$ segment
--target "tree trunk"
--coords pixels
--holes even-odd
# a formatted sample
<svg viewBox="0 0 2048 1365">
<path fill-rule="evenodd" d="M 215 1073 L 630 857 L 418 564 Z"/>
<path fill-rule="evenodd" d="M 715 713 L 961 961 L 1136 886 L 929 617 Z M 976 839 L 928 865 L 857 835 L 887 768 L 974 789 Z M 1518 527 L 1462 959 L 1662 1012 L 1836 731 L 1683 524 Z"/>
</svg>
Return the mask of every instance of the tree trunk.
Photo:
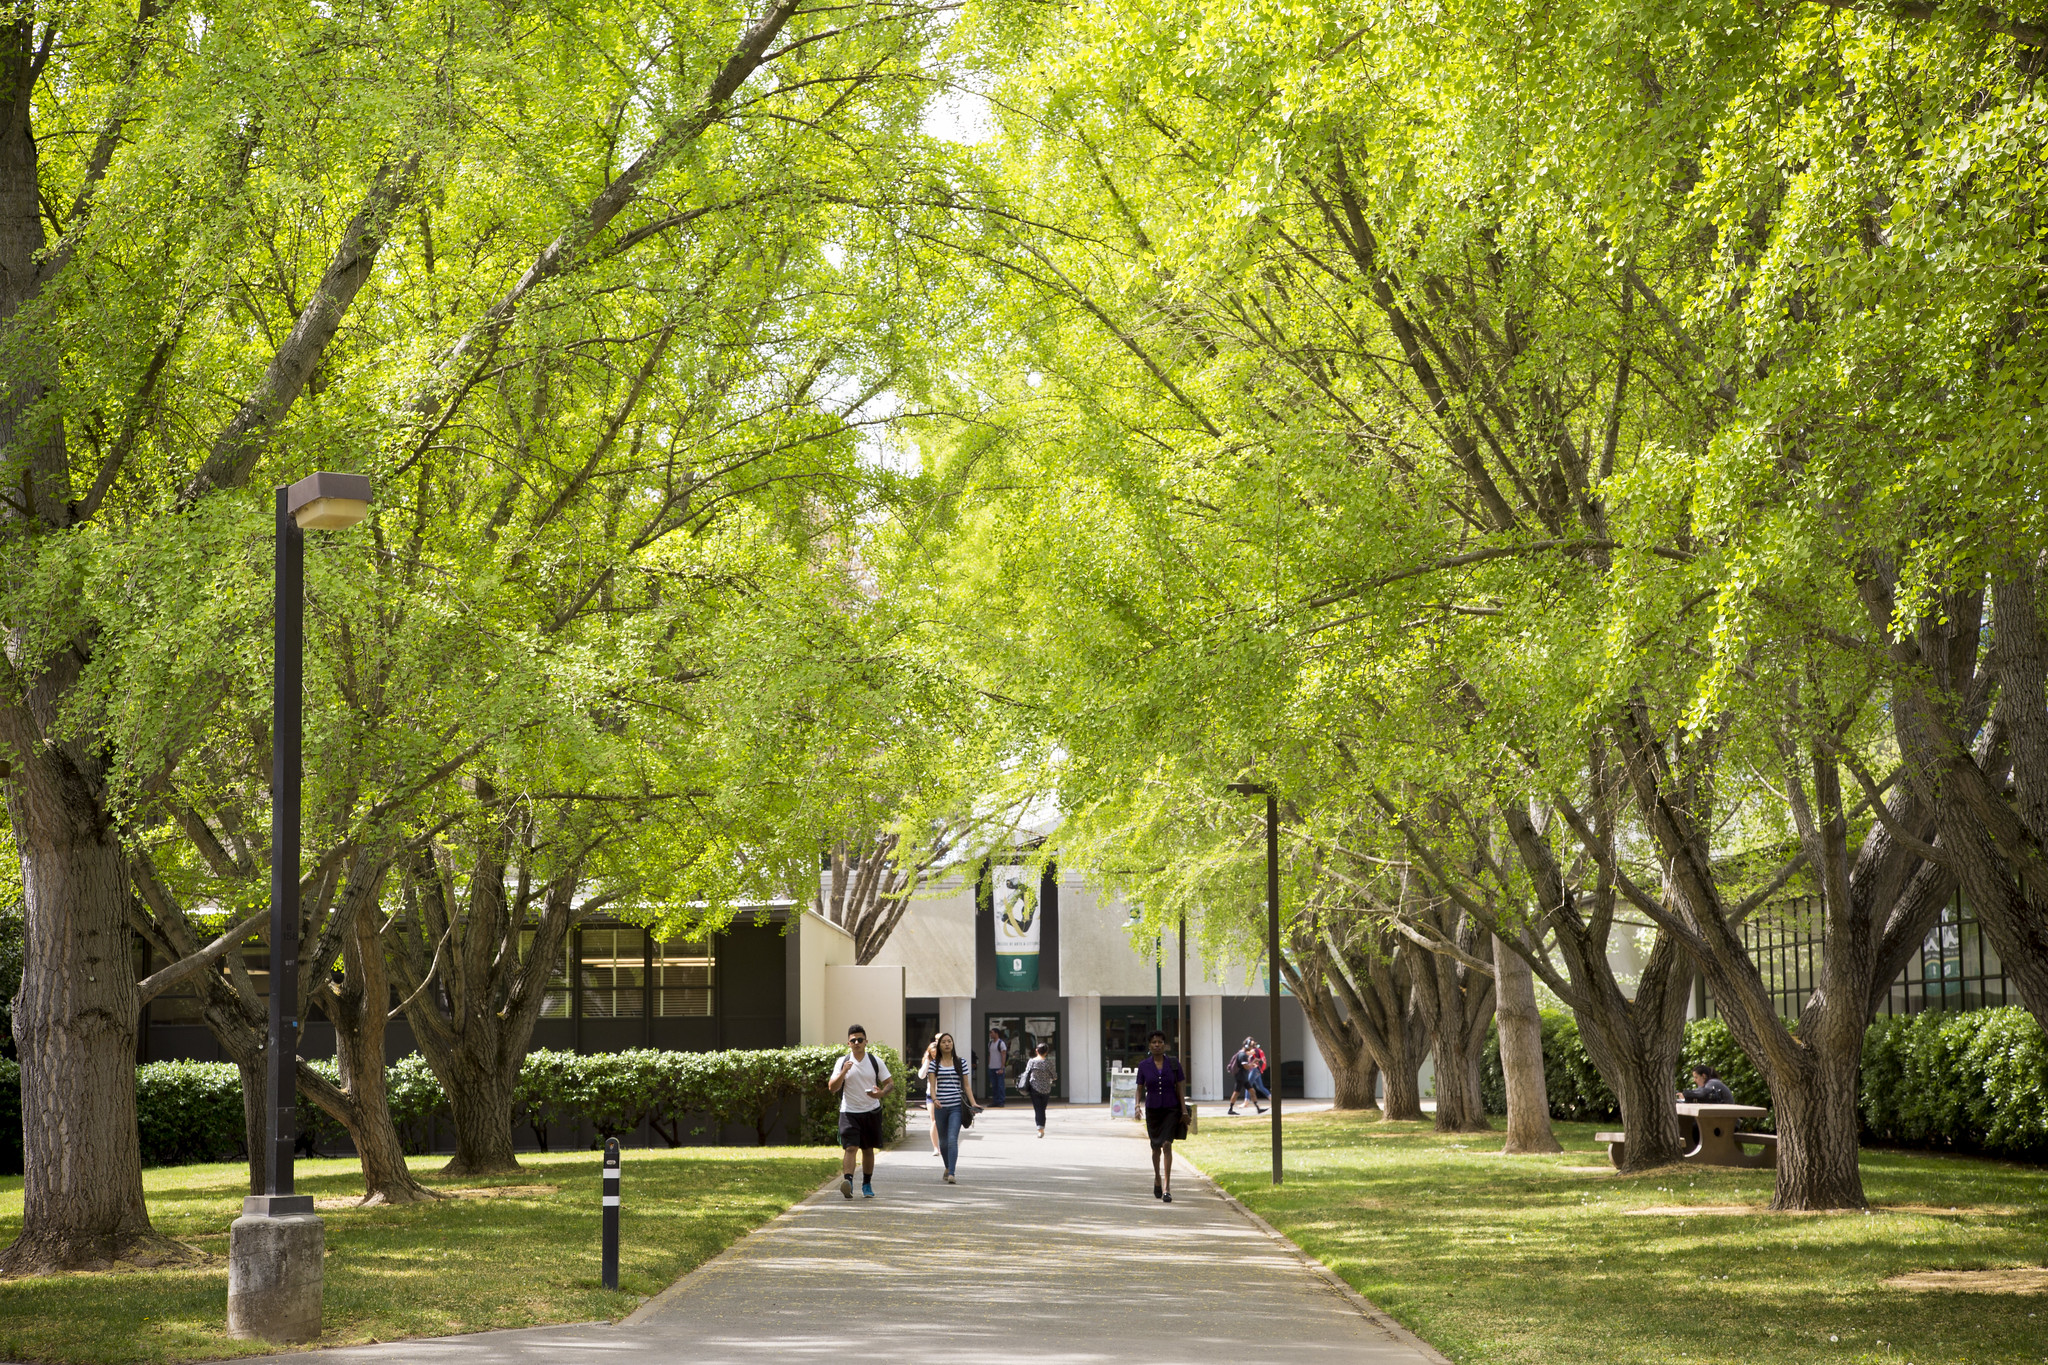
<svg viewBox="0 0 2048 1365">
<path fill-rule="evenodd" d="M 1419 1121 L 1427 1117 L 1421 1106 L 1419 1078 L 1419 1059 L 1410 1064 L 1384 1069 L 1385 1095 L 1382 1107 L 1382 1122 Z"/>
<path fill-rule="evenodd" d="M 144 1200 L 134 1086 L 139 1005 L 127 918 L 129 892 L 125 856 L 62 748 L 37 746 L 42 752 L 22 755 L 22 771 L 8 786 L 10 814 L 21 857 L 25 897 L 25 969 L 14 1007 L 14 1033 L 21 1070 L 24 1197 L 22 1232 L 0 1257 L 0 1274 L 41 1274 L 60 1270 L 163 1265 L 196 1258 L 196 1252 L 152 1229 Z M 31 784 L 46 788 L 32 797 L 22 793 Z"/>
<path fill-rule="evenodd" d="M 1854 1056 L 1812 1054 L 1802 1083 L 1772 1085 L 1778 1138 L 1776 1185 L 1771 1209 L 1788 1211 L 1867 1208 L 1859 1167 L 1860 1122 L 1857 1108 L 1860 1050 Z"/>
<path fill-rule="evenodd" d="M 269 1150 L 267 1134 L 268 1081 L 266 1059 L 260 1052 L 249 1058 L 236 1058 L 244 1109 L 246 1149 L 248 1153 L 249 1194 L 260 1195 L 266 1193 Z"/>
<path fill-rule="evenodd" d="M 365 1184 L 364 1206 L 418 1202 L 443 1197 L 419 1183 L 411 1174 L 389 1109 L 385 1041 L 391 992 L 376 911 L 385 868 L 366 853 L 357 855 L 340 913 L 349 917 L 343 936 L 343 977 L 339 985 L 323 982 L 322 1005 L 336 1029 L 338 1089 L 301 1061 L 299 1068 L 302 1088 L 332 1117 L 347 1129 L 357 1152 Z"/>
<path fill-rule="evenodd" d="M 1334 1081 L 1333 1107 L 1340 1110 L 1363 1110 L 1375 1108 L 1379 1069 L 1368 1053 L 1359 1052 L 1341 1060 L 1325 1057 L 1331 1068 Z"/>
<path fill-rule="evenodd" d="M 479 1065 L 459 1052 L 450 1058 L 452 1075 L 442 1078 L 451 1106 L 456 1133 L 456 1153 L 443 1168 L 443 1174 L 464 1176 L 515 1172 L 521 1169 L 512 1142 L 512 1121 L 516 1084 L 490 1065 Z"/>
<path fill-rule="evenodd" d="M 1504 1154 L 1548 1154 L 1562 1151 L 1551 1127 L 1540 1022 L 1532 970 L 1524 960 L 1496 937 L 1493 954 L 1496 971 L 1496 1011 L 1500 1053 L 1507 1097 L 1507 1133 Z"/>
</svg>

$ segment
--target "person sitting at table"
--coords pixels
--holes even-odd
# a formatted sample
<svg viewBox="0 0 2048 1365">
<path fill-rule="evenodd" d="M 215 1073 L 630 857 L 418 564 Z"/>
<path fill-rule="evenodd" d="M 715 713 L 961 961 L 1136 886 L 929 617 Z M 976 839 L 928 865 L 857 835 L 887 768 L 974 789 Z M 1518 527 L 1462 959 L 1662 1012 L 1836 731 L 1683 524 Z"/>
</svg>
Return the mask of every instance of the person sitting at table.
<svg viewBox="0 0 2048 1365">
<path fill-rule="evenodd" d="M 1691 1073 L 1696 1088 L 1681 1091 L 1682 1100 L 1689 1103 L 1732 1104 L 1737 1102 L 1730 1089 L 1712 1066 L 1704 1063 L 1694 1064 Z"/>
</svg>

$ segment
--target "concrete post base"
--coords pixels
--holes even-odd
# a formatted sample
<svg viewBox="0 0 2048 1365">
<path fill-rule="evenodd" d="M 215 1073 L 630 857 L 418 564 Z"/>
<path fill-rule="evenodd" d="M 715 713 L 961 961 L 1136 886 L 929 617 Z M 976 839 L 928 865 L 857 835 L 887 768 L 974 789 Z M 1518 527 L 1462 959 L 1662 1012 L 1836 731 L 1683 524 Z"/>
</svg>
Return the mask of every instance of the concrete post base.
<svg viewBox="0 0 2048 1365">
<path fill-rule="evenodd" d="M 324 1225 L 311 1209 L 311 1198 L 254 1196 L 245 1200 L 245 1213 L 231 1225 L 228 1306 L 228 1329 L 231 1336 L 281 1342 L 302 1342 L 317 1339 L 321 1330 L 323 1277 Z"/>
</svg>

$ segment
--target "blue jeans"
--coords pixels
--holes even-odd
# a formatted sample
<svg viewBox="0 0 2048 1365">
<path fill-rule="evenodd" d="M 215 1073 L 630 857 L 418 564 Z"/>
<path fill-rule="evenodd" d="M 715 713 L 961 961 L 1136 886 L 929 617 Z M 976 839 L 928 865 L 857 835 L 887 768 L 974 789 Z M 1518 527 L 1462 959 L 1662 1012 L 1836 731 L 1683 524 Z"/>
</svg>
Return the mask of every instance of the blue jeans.
<svg viewBox="0 0 2048 1365">
<path fill-rule="evenodd" d="M 993 1107 L 1006 1107 L 1006 1072 L 1001 1069 L 991 1068 L 989 1079 L 990 1102 Z"/>
<path fill-rule="evenodd" d="M 1245 1078 L 1245 1092 L 1248 1099 L 1255 1095 L 1270 1099 L 1270 1092 L 1263 1080 L 1261 1073 L 1251 1070 L 1247 1070 Z"/>
<path fill-rule="evenodd" d="M 956 1170 L 963 1113 L 961 1105 L 940 1106 L 935 1112 L 935 1121 L 940 1149 L 946 1172 L 950 1174 Z"/>
</svg>

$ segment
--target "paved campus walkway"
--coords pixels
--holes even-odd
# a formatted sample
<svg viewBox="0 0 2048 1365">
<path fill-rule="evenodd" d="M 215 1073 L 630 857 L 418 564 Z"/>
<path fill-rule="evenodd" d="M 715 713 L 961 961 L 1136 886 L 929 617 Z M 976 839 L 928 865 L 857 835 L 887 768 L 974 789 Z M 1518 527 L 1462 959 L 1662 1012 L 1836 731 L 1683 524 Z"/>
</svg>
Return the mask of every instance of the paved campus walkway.
<svg viewBox="0 0 2048 1365">
<path fill-rule="evenodd" d="M 563 1362 L 729 1362 L 869 1360 L 935 1365 L 1016 1359 L 1043 1365 L 1144 1361 L 1279 1365 L 1418 1365 L 1444 1358 L 1393 1324 L 1200 1178 L 1182 1168 L 1171 1206 L 1153 1200 L 1141 1128 L 1109 1121 L 1103 1108 L 1052 1110 L 1046 1139 L 1035 1139 L 1027 1105 L 986 1111 L 963 1139 L 957 1186 L 943 1186 L 917 1110 L 907 1140 L 879 1157 L 874 1200 L 842 1200 L 837 1181 L 661 1293 L 621 1324 L 525 1329 L 272 1357 L 299 1365 L 405 1361 L 444 1365 L 559 1365 Z"/>
</svg>

